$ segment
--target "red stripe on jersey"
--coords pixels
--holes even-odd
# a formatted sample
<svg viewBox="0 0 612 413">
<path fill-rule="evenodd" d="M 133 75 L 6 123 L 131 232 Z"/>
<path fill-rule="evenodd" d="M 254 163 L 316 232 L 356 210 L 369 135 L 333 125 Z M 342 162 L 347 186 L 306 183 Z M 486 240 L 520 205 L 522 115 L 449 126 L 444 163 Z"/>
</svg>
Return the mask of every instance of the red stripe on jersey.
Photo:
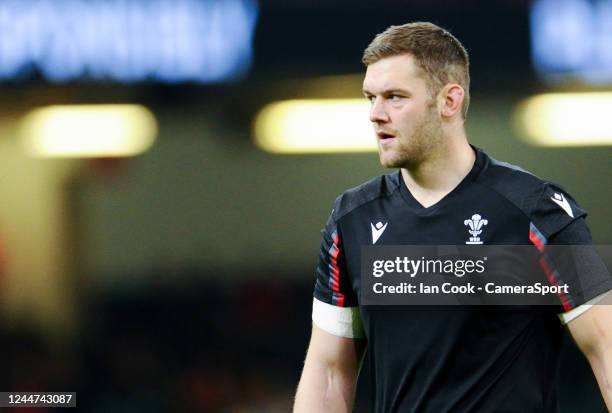
<svg viewBox="0 0 612 413">
<path fill-rule="evenodd" d="M 551 285 L 558 287 L 559 285 L 553 272 L 547 262 L 546 258 L 543 254 L 540 258 L 539 262 Z M 565 293 L 559 292 L 558 294 L 561 301 L 563 307 L 566 312 L 572 309 L 569 299 Z"/>
<path fill-rule="evenodd" d="M 332 266 L 333 288 L 332 288 L 337 298 L 337 305 L 343 307 L 344 305 L 344 295 L 340 291 L 340 270 L 337 262 L 340 251 L 339 246 L 339 235 L 337 231 L 336 232 L 333 241 L 332 255 L 331 264 Z"/>
<path fill-rule="evenodd" d="M 543 253 L 544 249 L 544 244 L 536 232 L 531 229 L 530 228 L 529 237 L 530 241 L 536 246 L 541 253 Z"/>
<path fill-rule="evenodd" d="M 532 222 L 530 226 L 529 238 L 530 240 L 542 254 L 539 260 L 540 265 L 544 272 L 550 284 L 554 286 L 558 287 L 557 277 L 551 268 L 544 252 L 547 241 L 545 237 L 540 232 Z M 571 300 L 565 293 L 559 291 L 558 295 L 563 307 L 566 312 L 572 309 Z"/>
</svg>

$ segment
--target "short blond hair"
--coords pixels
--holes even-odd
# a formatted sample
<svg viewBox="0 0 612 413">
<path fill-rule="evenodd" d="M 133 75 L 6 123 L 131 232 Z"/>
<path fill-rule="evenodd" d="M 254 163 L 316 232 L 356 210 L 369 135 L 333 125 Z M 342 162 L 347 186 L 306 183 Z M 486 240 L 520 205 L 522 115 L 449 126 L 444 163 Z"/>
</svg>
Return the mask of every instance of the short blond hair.
<svg viewBox="0 0 612 413">
<path fill-rule="evenodd" d="M 409 54 L 413 57 L 417 67 L 423 71 L 430 95 L 435 97 L 447 83 L 457 83 L 464 89 L 465 93 L 462 109 L 462 118 L 466 118 L 470 100 L 469 89 L 470 80 L 469 71 L 469 58 L 466 50 L 456 37 L 446 30 L 434 24 L 427 22 L 415 22 L 397 26 L 391 26 L 376 36 L 363 53 L 362 62 L 368 66 L 384 58 L 404 54 Z"/>
</svg>

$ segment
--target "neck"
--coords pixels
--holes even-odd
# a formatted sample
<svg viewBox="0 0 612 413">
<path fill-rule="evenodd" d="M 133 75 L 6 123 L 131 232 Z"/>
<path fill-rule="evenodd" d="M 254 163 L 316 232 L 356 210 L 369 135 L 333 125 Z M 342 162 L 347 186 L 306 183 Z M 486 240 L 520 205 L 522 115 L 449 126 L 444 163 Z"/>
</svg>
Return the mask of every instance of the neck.
<svg viewBox="0 0 612 413">
<path fill-rule="evenodd" d="M 405 183 L 414 198 L 426 207 L 434 204 L 448 194 L 462 181 L 472 168 L 475 160 L 475 153 L 469 145 L 464 134 L 461 136 L 449 137 L 446 142 L 416 165 L 406 168 L 402 168 L 401 172 Z"/>
</svg>

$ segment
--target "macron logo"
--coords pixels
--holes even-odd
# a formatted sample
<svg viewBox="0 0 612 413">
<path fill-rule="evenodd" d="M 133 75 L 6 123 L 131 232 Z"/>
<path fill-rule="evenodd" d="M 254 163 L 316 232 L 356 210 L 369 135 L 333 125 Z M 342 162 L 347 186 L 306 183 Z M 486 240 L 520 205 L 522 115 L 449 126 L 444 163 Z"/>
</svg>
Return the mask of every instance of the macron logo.
<svg viewBox="0 0 612 413">
<path fill-rule="evenodd" d="M 552 198 L 551 196 L 551 200 L 561 207 L 570 217 L 574 218 L 574 216 L 573 212 L 569 203 L 562 194 L 556 193 L 555 192 Z"/>
<path fill-rule="evenodd" d="M 386 228 L 388 223 L 382 224 L 382 222 L 379 222 L 375 225 L 371 223 L 372 237 L 372 244 L 375 244 L 384 232 Z"/>
</svg>

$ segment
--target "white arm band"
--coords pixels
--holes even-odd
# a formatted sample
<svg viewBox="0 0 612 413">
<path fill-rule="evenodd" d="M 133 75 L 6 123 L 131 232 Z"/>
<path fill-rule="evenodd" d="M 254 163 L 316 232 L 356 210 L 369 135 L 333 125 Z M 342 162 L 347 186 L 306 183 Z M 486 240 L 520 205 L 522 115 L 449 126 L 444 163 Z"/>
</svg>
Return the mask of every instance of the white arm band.
<svg viewBox="0 0 612 413">
<path fill-rule="evenodd" d="M 579 306 L 569 311 L 564 313 L 558 314 L 562 324 L 567 324 L 571 321 L 587 311 L 594 305 L 603 299 L 606 295 L 610 293 L 610 290 L 590 300 L 586 303 Z"/>
<path fill-rule="evenodd" d="M 315 325 L 325 331 L 333 335 L 349 338 L 364 338 L 363 329 L 360 318 L 359 307 L 340 307 L 328 304 L 314 298 L 313 303 L 312 320 Z"/>
</svg>

